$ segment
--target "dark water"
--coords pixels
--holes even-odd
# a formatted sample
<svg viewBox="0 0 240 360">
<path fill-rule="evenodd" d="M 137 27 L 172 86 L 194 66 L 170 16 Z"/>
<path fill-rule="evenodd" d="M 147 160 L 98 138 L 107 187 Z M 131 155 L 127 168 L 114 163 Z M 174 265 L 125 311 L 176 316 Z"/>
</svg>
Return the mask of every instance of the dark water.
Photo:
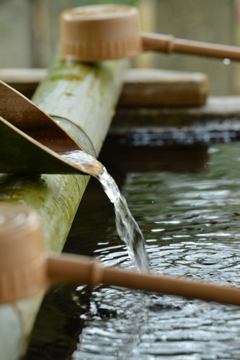
<svg viewBox="0 0 240 360">
<path fill-rule="evenodd" d="M 102 160 L 114 177 L 116 176 L 132 212 L 144 234 L 152 273 L 182 275 L 195 279 L 210 280 L 223 284 L 240 285 L 240 145 L 236 143 L 222 145 L 185 147 L 132 147 L 106 146 L 103 151 Z M 240 308 L 226 305 L 186 299 L 160 294 L 151 294 L 114 287 L 98 286 L 91 293 L 84 287 L 54 287 L 47 295 L 38 317 L 26 360 L 63 360 L 70 359 L 113 360 L 117 359 L 162 360 L 185 360 L 240 359 Z M 124 268 L 133 268 L 125 246 L 119 239 L 115 229 L 113 210 L 96 181 L 91 179 L 64 251 L 97 256 L 107 266 L 114 265 Z M 118 165 L 112 160 L 117 159 Z"/>
</svg>

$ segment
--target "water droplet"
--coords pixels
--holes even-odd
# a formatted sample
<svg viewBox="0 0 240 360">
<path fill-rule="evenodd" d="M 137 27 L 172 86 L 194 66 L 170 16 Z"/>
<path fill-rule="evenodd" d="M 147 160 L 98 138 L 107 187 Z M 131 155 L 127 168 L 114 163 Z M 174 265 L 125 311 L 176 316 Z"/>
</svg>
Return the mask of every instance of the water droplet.
<svg viewBox="0 0 240 360">
<path fill-rule="evenodd" d="M 226 57 L 223 61 L 224 64 L 227 65 L 231 64 L 231 60 L 227 58 Z"/>
<path fill-rule="evenodd" d="M 211 147 L 208 149 L 208 153 L 211 154 L 213 154 L 220 151 L 219 150 L 218 148 Z"/>
</svg>

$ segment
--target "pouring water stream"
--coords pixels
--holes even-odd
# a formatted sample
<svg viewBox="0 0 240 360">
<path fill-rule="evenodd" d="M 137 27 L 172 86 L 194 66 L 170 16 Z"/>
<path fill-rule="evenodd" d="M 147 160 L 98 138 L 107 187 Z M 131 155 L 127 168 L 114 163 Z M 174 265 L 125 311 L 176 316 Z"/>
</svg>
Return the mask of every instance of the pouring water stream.
<svg viewBox="0 0 240 360">
<path fill-rule="evenodd" d="M 114 205 L 116 226 L 119 236 L 126 244 L 128 253 L 132 261 L 136 266 L 140 272 L 145 272 L 149 270 L 147 253 L 145 247 L 145 241 L 142 233 L 138 225 L 132 215 L 128 207 L 126 200 L 120 192 L 116 183 L 101 163 L 93 157 L 83 151 L 77 151 L 79 150 L 62 153 L 61 155 L 64 159 L 75 164 L 85 173 L 93 176 L 99 180 L 105 192 L 109 199 Z"/>
</svg>

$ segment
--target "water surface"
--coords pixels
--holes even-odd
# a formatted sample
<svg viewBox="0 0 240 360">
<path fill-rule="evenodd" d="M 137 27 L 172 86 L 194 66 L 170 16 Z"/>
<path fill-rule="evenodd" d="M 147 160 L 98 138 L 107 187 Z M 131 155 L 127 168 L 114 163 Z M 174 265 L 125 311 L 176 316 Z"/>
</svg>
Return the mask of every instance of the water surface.
<svg viewBox="0 0 240 360">
<path fill-rule="evenodd" d="M 37 321 L 27 358 L 29 360 L 41 359 L 106 360 L 128 359 L 149 360 L 185 360 L 240 359 L 240 307 L 194 300 L 190 300 L 162 294 L 148 293 L 115 287 L 98 286 L 91 293 L 84 287 L 55 287 L 48 294 Z M 168 149 L 156 151 L 153 168 L 149 157 L 147 172 L 136 164 L 142 161 L 124 162 L 124 169 L 128 169 L 122 189 L 132 212 L 145 236 L 151 271 L 156 273 L 186 276 L 193 279 L 208 280 L 223 284 L 240 286 L 240 159 L 239 143 L 200 148 L 198 153 L 195 147 L 195 164 L 194 157 L 187 163 L 178 149 L 170 149 L 176 155 L 171 157 L 172 163 L 167 165 Z M 121 268 L 134 269 L 125 245 L 118 238 L 114 224 L 114 214 L 97 184 L 92 181 L 84 198 L 65 248 L 66 251 L 97 256 L 105 266 L 115 265 Z M 191 146 L 183 149 L 190 159 Z"/>
</svg>

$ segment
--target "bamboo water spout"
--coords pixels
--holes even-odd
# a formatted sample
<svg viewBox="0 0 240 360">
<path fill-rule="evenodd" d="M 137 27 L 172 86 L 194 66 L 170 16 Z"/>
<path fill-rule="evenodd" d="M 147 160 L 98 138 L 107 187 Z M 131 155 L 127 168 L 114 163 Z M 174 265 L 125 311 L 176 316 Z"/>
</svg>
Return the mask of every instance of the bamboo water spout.
<svg viewBox="0 0 240 360">
<path fill-rule="evenodd" d="M 93 176 L 99 180 L 111 202 L 113 202 L 116 216 L 116 223 L 118 232 L 120 237 L 127 245 L 130 256 L 140 271 L 148 269 L 148 261 L 145 249 L 145 242 L 142 233 L 130 212 L 124 198 L 121 194 L 115 182 L 100 162 L 86 152 L 46 114 L 30 101 L 5 84 L 0 82 L 0 95 L 3 94 L 0 101 L 0 115 L 2 110 L 3 114 L 9 121 L 0 117 L 0 130 L 3 140 L 0 145 L 0 152 L 1 156 L 0 165 L 0 173 L 29 174 L 85 174 Z M 17 102 L 17 109 L 14 107 Z M 75 126 L 78 131 L 82 131 Z"/>
<path fill-rule="evenodd" d="M 0 304 L 11 302 L 34 295 L 45 290 L 51 283 L 72 283 L 78 285 L 86 284 L 91 288 L 101 283 L 120 286 L 147 291 L 156 292 L 192 298 L 196 298 L 208 301 L 213 301 L 236 305 L 240 305 L 240 291 L 239 289 L 192 281 L 148 274 L 140 274 L 129 271 L 125 271 L 119 270 L 113 267 L 102 267 L 98 261 L 91 258 L 81 256 L 64 254 L 60 256 L 46 256 L 41 237 L 41 225 L 38 215 L 25 207 L 6 205 L 0 205 L 0 212 L 1 223 L 0 232 Z M 16 246 L 20 250 L 16 253 Z"/>
<path fill-rule="evenodd" d="M 0 81 L 0 130 L 1 134 L 0 153 L 0 173 L 29 174 L 87 174 L 83 167 L 65 159 L 63 155 L 69 152 L 78 151 L 84 151 L 84 149 L 70 136 L 50 117 L 29 100 L 8 85 Z M 84 131 L 75 125 L 76 128 L 86 142 L 91 143 Z M 101 173 L 103 167 L 100 163 L 96 161 L 98 168 L 96 172 Z M 95 154 L 93 147 L 90 151 L 93 156 Z"/>
<path fill-rule="evenodd" d="M 164 52 L 169 54 L 173 52 L 184 53 L 220 58 L 227 58 L 233 60 L 240 60 L 240 49 L 237 47 L 180 39 L 176 39 L 171 35 L 167 35 L 144 33 L 140 33 L 138 10 L 134 7 L 122 5 L 95 5 L 80 7 L 64 11 L 61 18 L 62 40 L 62 59 L 90 62 L 96 62 L 108 59 L 115 59 L 138 56 L 144 51 L 157 51 Z"/>
</svg>

